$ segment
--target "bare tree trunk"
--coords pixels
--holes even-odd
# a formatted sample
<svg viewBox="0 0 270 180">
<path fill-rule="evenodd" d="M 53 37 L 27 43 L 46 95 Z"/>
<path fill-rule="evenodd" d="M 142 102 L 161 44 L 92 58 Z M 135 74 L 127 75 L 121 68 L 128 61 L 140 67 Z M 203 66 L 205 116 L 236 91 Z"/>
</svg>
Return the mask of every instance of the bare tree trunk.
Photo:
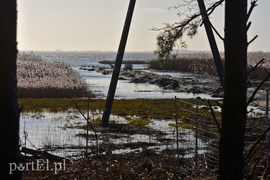
<svg viewBox="0 0 270 180">
<path fill-rule="evenodd" d="M 247 15 L 247 0 L 226 0 L 225 3 L 225 71 L 224 94 L 222 117 L 222 125 L 219 150 L 219 179 L 236 179 L 238 180 L 243 179 L 244 157 L 243 159 L 244 141 L 247 111 L 246 108 L 246 93 L 247 87 L 246 87 L 247 45 L 247 29 L 246 25 Z"/>
<path fill-rule="evenodd" d="M 224 83 L 224 70 L 222 62 L 218 48 L 211 25 L 209 18 L 207 14 L 206 9 L 204 2 L 204 0 L 197 0 L 198 2 L 199 7 L 201 12 L 203 21 L 207 36 L 209 42 L 213 57 L 216 67 L 217 71 L 220 81 L 221 86 L 223 89 Z"/>
<path fill-rule="evenodd" d="M 19 113 L 17 99 L 17 88 L 16 69 L 17 47 L 16 37 L 17 19 L 16 0 L 1 0 L 0 3 L 0 65 L 0 143 L 1 147 L 0 158 L 1 163 L 0 170 L 0 175 L 1 179 L 21 179 L 21 174 L 17 170 L 10 174 L 10 163 L 19 163 Z"/>
<path fill-rule="evenodd" d="M 136 0 L 130 0 L 130 1 L 123 30 L 119 46 L 115 63 L 115 65 L 112 76 L 108 92 L 106 103 L 104 111 L 102 118 L 102 126 L 106 127 L 107 126 L 109 125 L 109 119 L 111 112 L 114 98 L 117 85 L 121 68 L 123 58 L 125 50 L 125 48 L 128 36 L 131 23 L 134 10 L 136 2 Z"/>
</svg>

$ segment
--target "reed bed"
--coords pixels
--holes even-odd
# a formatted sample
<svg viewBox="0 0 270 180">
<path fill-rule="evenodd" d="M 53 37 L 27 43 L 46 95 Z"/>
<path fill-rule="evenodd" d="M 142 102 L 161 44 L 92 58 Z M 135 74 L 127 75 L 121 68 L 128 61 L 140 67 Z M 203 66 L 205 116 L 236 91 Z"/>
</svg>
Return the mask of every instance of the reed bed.
<svg viewBox="0 0 270 180">
<path fill-rule="evenodd" d="M 211 53 L 183 53 L 172 59 L 164 60 L 164 63 L 161 64 L 159 61 L 155 60 L 150 61 L 149 64 L 149 68 L 151 69 L 155 69 L 173 71 L 185 72 L 199 74 L 207 74 L 216 76 L 218 74 L 217 73 L 213 58 Z M 269 71 L 270 63 L 270 52 L 249 52 L 248 55 L 248 70 L 249 70 L 257 64 L 261 59 L 265 59 L 265 60 L 264 64 L 250 74 L 250 78 L 252 79 L 261 80 L 266 76 Z M 221 57 L 224 64 L 224 53 L 221 53 Z"/>
<path fill-rule="evenodd" d="M 88 95 L 88 91 L 85 80 L 81 78 L 78 72 L 74 71 L 71 67 L 64 63 L 60 62 L 48 62 L 44 61 L 41 57 L 34 54 L 33 53 L 29 54 L 23 53 L 19 53 L 17 60 L 17 71 L 18 87 L 18 91 L 19 97 L 23 98 L 28 97 L 80 97 Z"/>
</svg>

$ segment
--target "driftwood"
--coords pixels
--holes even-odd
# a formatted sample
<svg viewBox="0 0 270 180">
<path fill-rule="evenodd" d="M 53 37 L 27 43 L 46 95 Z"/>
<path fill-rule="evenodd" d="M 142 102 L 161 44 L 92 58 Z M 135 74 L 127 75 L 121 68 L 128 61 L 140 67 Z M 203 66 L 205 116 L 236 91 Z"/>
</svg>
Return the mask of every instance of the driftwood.
<svg viewBox="0 0 270 180">
<path fill-rule="evenodd" d="M 48 159 L 55 161 L 63 161 L 65 158 L 51 154 L 46 151 L 37 150 L 29 149 L 31 148 L 22 147 L 21 152 L 23 153 L 32 155 L 33 158 L 37 158 Z M 68 160 L 67 158 L 66 160 Z"/>
</svg>

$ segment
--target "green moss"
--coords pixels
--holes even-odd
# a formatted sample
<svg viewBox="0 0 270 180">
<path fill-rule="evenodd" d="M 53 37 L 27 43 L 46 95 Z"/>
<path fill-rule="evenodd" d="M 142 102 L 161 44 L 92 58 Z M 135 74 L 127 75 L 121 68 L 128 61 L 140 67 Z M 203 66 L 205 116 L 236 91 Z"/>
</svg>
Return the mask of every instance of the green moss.
<svg viewBox="0 0 270 180">
<path fill-rule="evenodd" d="M 150 122 L 150 120 L 146 118 L 137 118 L 133 119 L 130 119 L 128 120 L 130 125 L 135 126 L 145 126 L 149 124 Z"/>
</svg>

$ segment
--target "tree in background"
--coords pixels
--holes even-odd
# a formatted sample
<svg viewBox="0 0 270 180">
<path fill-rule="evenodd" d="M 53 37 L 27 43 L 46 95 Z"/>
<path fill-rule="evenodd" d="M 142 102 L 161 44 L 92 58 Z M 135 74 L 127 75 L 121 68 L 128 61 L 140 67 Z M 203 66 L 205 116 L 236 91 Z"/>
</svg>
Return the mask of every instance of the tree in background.
<svg viewBox="0 0 270 180">
<path fill-rule="evenodd" d="M 173 56 L 172 53 L 178 39 L 180 39 L 181 45 L 181 47 L 186 47 L 185 43 L 182 41 L 181 40 L 183 33 L 182 31 L 177 31 L 177 29 L 173 29 L 175 28 L 167 24 L 167 27 L 163 29 L 163 31 L 158 35 L 156 39 L 157 41 L 157 50 L 154 51 L 154 52 L 157 57 L 158 62 L 159 60 L 159 64 L 162 68 L 164 66 L 169 59 L 173 58 L 174 54 Z M 196 33 L 195 31 L 194 34 Z M 194 29 L 196 29 L 195 27 Z"/>
<path fill-rule="evenodd" d="M 0 31 L 0 94 L 0 143 L 1 147 L 0 158 L 1 163 L 0 170 L 0 175 L 1 179 L 9 180 L 10 179 L 21 179 L 21 174 L 17 171 L 10 174 L 10 163 L 19 163 L 19 156 L 20 158 L 19 149 L 19 114 L 17 98 L 17 89 L 16 68 L 17 48 L 16 35 L 17 23 L 17 19 L 16 0 L 0 0 L 0 24 L 1 22 Z"/>
</svg>

